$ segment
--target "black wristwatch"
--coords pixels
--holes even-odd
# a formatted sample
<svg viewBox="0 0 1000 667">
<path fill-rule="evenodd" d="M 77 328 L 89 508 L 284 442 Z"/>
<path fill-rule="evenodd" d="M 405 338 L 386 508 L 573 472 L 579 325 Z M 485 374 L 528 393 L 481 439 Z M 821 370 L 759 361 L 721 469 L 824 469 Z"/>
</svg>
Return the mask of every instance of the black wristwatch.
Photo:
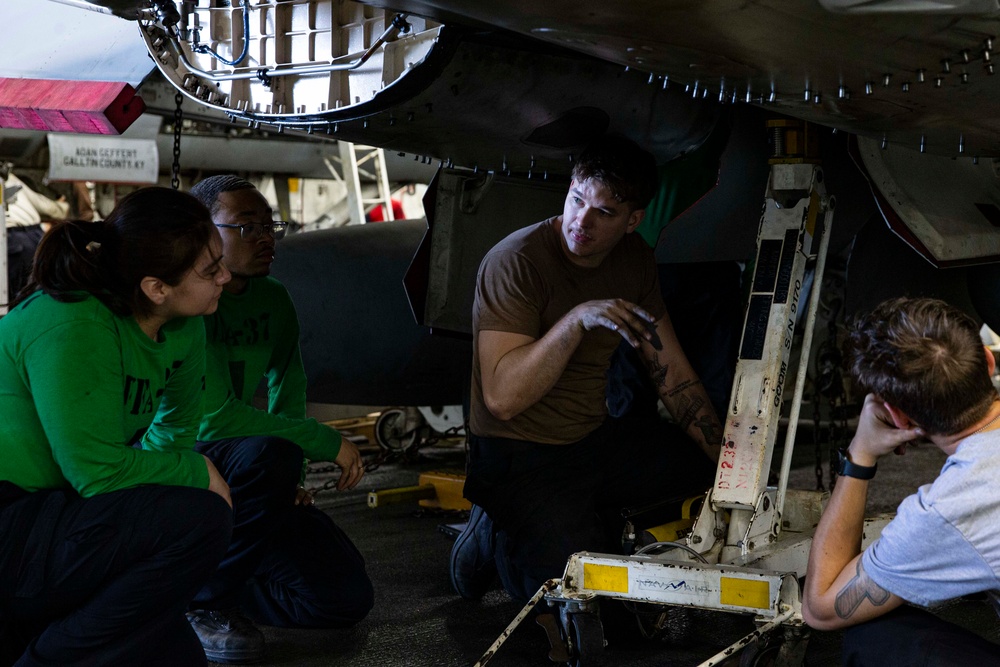
<svg viewBox="0 0 1000 667">
<path fill-rule="evenodd" d="M 870 480 L 875 476 L 877 469 L 877 464 L 872 466 L 862 466 L 854 463 L 849 460 L 846 449 L 839 449 L 839 465 L 837 471 L 838 476 L 845 476 L 863 480 Z"/>
</svg>

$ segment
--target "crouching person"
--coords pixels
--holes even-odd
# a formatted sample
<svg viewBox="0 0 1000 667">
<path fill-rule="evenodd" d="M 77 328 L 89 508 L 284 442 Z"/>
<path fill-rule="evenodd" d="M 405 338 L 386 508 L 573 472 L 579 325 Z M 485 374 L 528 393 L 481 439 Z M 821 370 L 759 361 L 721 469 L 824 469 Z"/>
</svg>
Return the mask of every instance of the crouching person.
<svg viewBox="0 0 1000 667">
<path fill-rule="evenodd" d="M 802 611 L 808 625 L 820 629 L 845 629 L 844 665 L 1000 665 L 1000 648 L 967 630 L 904 603 L 924 607 L 969 594 L 986 592 L 995 602 L 1000 591 L 1000 488 L 1000 401 L 990 379 L 995 364 L 993 354 L 982 345 L 977 321 L 955 308 L 939 300 L 899 298 L 885 302 L 854 325 L 847 344 L 848 369 L 859 387 L 868 392 L 853 441 L 841 457 L 841 476 L 816 531 L 809 559 Z M 896 515 L 873 544 L 860 552 L 867 491 L 879 459 L 893 451 L 900 455 L 917 440 L 926 439 L 949 455 L 938 477 L 901 502 Z"/>
<path fill-rule="evenodd" d="M 193 450 L 201 415 L 205 352 L 203 315 L 214 311 L 229 271 L 221 264 L 222 244 L 205 208 L 189 195 L 153 187 L 127 195 L 103 223 L 60 223 L 42 239 L 24 297 L 0 323 L 0 665 L 206 665 L 205 655 L 184 614 L 192 597 L 209 577 L 226 551 L 233 525 L 229 489 L 212 462 Z"/>
<path fill-rule="evenodd" d="M 209 349 L 205 415 L 196 448 L 214 462 L 232 489 L 235 518 L 232 544 L 215 575 L 197 595 L 188 616 L 211 660 L 232 664 L 257 660 L 264 654 L 264 637 L 252 622 L 283 627 L 330 628 L 350 627 L 365 617 L 373 605 L 374 595 L 361 553 L 329 516 L 312 505 L 312 499 L 299 485 L 305 459 L 335 462 L 342 470 L 337 489 L 353 489 L 365 473 L 357 447 L 332 428 L 306 417 L 306 378 L 299 350 L 299 332 L 295 309 L 285 288 L 269 275 L 277 240 L 285 234 L 285 223 L 273 221 L 268 201 L 248 182 L 235 176 L 214 176 L 200 182 L 191 190 L 208 208 L 223 238 L 225 261 L 234 278 L 226 286 L 217 312 L 205 318 Z M 263 378 L 268 390 L 267 409 L 253 407 L 253 394 Z"/>
</svg>

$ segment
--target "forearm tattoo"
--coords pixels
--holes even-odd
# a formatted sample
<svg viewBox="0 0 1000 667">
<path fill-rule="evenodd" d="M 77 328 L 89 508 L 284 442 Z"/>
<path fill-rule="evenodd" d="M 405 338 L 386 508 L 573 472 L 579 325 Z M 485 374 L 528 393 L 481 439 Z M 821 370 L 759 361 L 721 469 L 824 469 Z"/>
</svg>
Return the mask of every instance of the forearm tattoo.
<svg viewBox="0 0 1000 667">
<path fill-rule="evenodd" d="M 657 355 L 654 354 L 648 364 L 648 372 L 655 386 L 659 389 L 665 384 L 666 377 L 669 365 L 660 365 Z"/>
<path fill-rule="evenodd" d="M 672 397 L 680 393 L 693 386 L 700 384 L 700 380 L 696 379 L 689 379 L 684 381 L 667 391 L 667 397 Z"/>
<path fill-rule="evenodd" d="M 876 584 L 863 569 L 861 558 L 857 562 L 856 576 L 849 581 L 837 595 L 835 602 L 835 611 L 839 618 L 849 619 L 866 598 L 874 606 L 880 606 L 886 603 L 890 598 L 891 594 Z"/>
<path fill-rule="evenodd" d="M 678 424 L 682 430 L 686 432 L 690 427 L 694 421 L 698 413 L 704 405 L 704 401 L 699 396 L 692 399 L 682 394 L 677 401 L 677 405 L 679 414 L 678 418 Z"/>
<path fill-rule="evenodd" d="M 720 445 L 722 441 L 722 428 L 716 419 L 709 415 L 703 415 L 694 423 L 702 432 L 705 442 L 710 445 Z"/>
</svg>

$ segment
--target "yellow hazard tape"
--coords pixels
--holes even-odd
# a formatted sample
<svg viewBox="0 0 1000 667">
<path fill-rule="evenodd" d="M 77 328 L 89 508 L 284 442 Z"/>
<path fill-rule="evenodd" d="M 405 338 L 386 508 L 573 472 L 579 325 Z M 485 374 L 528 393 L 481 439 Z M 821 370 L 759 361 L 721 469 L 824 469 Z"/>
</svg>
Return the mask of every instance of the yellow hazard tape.
<svg viewBox="0 0 1000 667">
<path fill-rule="evenodd" d="M 770 607 L 769 583 L 764 580 L 756 580 L 726 577 L 721 577 L 720 602 L 723 604 L 761 609 L 766 609 Z"/>
<path fill-rule="evenodd" d="M 628 593 L 628 567 L 607 565 L 585 562 L 583 566 L 584 574 L 584 589 L 620 593 Z"/>
</svg>

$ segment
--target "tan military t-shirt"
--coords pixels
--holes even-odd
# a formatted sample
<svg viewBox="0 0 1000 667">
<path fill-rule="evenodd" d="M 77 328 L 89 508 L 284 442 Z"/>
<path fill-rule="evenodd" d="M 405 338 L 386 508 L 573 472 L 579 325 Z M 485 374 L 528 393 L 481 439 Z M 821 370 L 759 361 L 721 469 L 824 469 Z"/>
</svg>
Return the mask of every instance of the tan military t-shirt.
<svg viewBox="0 0 1000 667">
<path fill-rule="evenodd" d="M 470 424 L 471 431 L 478 436 L 510 438 L 552 444 L 568 444 L 579 440 L 598 427 L 606 417 L 605 394 L 610 357 L 623 338 L 618 334 L 603 328 L 587 332 L 557 383 L 540 401 L 509 421 L 497 420 L 486 407 L 483 398 L 477 342 L 479 330 L 492 330 L 523 334 L 538 339 L 575 306 L 590 300 L 621 298 L 637 304 L 659 320 L 666 311 L 660 292 L 653 252 L 640 236 L 628 233 L 596 269 L 584 268 L 571 263 L 562 249 L 555 217 L 550 219 L 514 232 L 498 244 L 486 255 L 479 269 L 473 313 L 474 352 Z"/>
</svg>

